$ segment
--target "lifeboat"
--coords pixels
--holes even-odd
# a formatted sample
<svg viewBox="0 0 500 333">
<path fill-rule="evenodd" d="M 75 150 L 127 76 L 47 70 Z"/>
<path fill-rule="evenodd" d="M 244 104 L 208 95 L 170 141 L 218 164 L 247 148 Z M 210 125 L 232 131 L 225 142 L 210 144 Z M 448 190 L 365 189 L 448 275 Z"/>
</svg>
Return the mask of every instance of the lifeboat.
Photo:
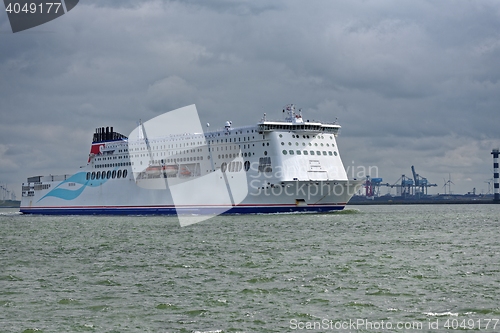
<svg viewBox="0 0 500 333">
<path fill-rule="evenodd" d="M 150 167 L 146 168 L 146 174 L 149 176 L 156 176 L 161 174 L 161 167 L 159 166 L 148 166 Z"/>
<path fill-rule="evenodd" d="M 164 166 L 163 167 L 163 171 L 165 174 L 169 174 L 169 175 L 173 174 L 177 174 L 178 170 L 178 166 L 176 165 L 166 165 Z"/>
<path fill-rule="evenodd" d="M 182 166 L 180 172 L 181 175 L 186 177 L 191 175 L 191 171 L 185 166 Z"/>
</svg>

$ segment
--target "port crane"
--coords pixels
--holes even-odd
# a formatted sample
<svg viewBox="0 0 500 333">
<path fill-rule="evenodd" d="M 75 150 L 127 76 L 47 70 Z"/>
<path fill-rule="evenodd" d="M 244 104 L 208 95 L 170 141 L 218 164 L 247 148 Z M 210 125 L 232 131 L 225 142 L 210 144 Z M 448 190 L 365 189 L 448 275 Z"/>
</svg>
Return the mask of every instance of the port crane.
<svg viewBox="0 0 500 333">
<path fill-rule="evenodd" d="M 418 196 L 419 198 L 423 195 L 427 195 L 429 193 L 427 191 L 429 187 L 435 187 L 439 185 L 435 184 L 432 184 L 428 182 L 427 178 L 423 177 L 416 173 L 414 166 L 411 167 L 413 178 L 402 175 L 394 184 L 384 183 L 379 182 L 375 185 L 380 186 L 384 186 L 397 189 L 397 196 L 406 197 L 414 196 Z"/>
<path fill-rule="evenodd" d="M 411 166 L 414 181 L 415 185 L 415 188 L 420 195 L 427 195 L 427 191 L 428 187 L 435 187 L 439 185 L 435 184 L 429 184 L 427 178 L 423 177 L 416 173 L 415 168 L 414 166 Z"/>
</svg>

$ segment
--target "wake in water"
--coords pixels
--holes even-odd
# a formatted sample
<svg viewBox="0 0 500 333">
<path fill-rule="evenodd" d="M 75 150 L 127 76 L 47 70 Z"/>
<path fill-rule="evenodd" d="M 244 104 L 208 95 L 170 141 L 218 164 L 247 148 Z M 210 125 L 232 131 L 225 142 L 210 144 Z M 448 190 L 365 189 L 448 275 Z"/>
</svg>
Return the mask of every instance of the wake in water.
<svg viewBox="0 0 500 333">
<path fill-rule="evenodd" d="M 18 211 L 8 211 L 6 212 L 0 212 L 0 216 L 17 216 L 22 215 L 22 213 Z"/>
</svg>

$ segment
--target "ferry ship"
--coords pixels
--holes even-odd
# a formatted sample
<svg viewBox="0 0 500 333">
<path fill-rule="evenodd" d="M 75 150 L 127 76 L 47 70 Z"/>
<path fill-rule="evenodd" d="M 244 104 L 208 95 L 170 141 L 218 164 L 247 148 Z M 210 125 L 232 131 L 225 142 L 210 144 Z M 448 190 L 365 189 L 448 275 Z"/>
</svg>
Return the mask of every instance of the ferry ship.
<svg viewBox="0 0 500 333">
<path fill-rule="evenodd" d="M 113 127 L 97 128 L 94 134 L 86 165 L 70 174 L 29 177 L 22 185 L 22 197 L 20 212 L 27 214 L 178 214 L 236 214 L 259 213 L 322 212 L 342 210 L 352 196 L 362 185 L 363 179 L 348 179 L 339 152 L 336 140 L 341 126 L 336 122 L 332 123 L 304 120 L 301 111 L 296 112 L 294 105 L 288 105 L 282 110 L 284 117 L 280 120 L 268 120 L 265 116 L 253 126 L 233 127 L 231 122 L 226 122 L 224 127 L 214 131 L 199 131 L 195 133 L 171 133 L 165 132 L 151 136 L 152 128 L 141 124 L 128 136 L 115 132 Z"/>
</svg>

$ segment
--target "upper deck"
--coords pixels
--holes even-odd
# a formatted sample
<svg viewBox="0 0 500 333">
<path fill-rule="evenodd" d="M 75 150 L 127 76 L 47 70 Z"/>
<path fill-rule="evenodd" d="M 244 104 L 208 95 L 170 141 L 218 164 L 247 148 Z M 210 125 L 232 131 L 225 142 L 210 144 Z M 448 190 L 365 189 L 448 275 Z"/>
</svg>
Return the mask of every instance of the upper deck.
<svg viewBox="0 0 500 333">
<path fill-rule="evenodd" d="M 341 126 L 336 123 L 326 123 L 314 121 L 310 122 L 309 120 L 303 121 L 302 114 L 300 108 L 298 113 L 295 112 L 295 106 L 292 104 L 288 104 L 282 111 L 287 114 L 284 120 L 267 120 L 265 114 L 261 121 L 257 124 L 259 133 L 263 134 L 264 132 L 281 131 L 297 132 L 314 134 L 315 133 L 328 133 L 337 136 L 341 127 Z"/>
</svg>

